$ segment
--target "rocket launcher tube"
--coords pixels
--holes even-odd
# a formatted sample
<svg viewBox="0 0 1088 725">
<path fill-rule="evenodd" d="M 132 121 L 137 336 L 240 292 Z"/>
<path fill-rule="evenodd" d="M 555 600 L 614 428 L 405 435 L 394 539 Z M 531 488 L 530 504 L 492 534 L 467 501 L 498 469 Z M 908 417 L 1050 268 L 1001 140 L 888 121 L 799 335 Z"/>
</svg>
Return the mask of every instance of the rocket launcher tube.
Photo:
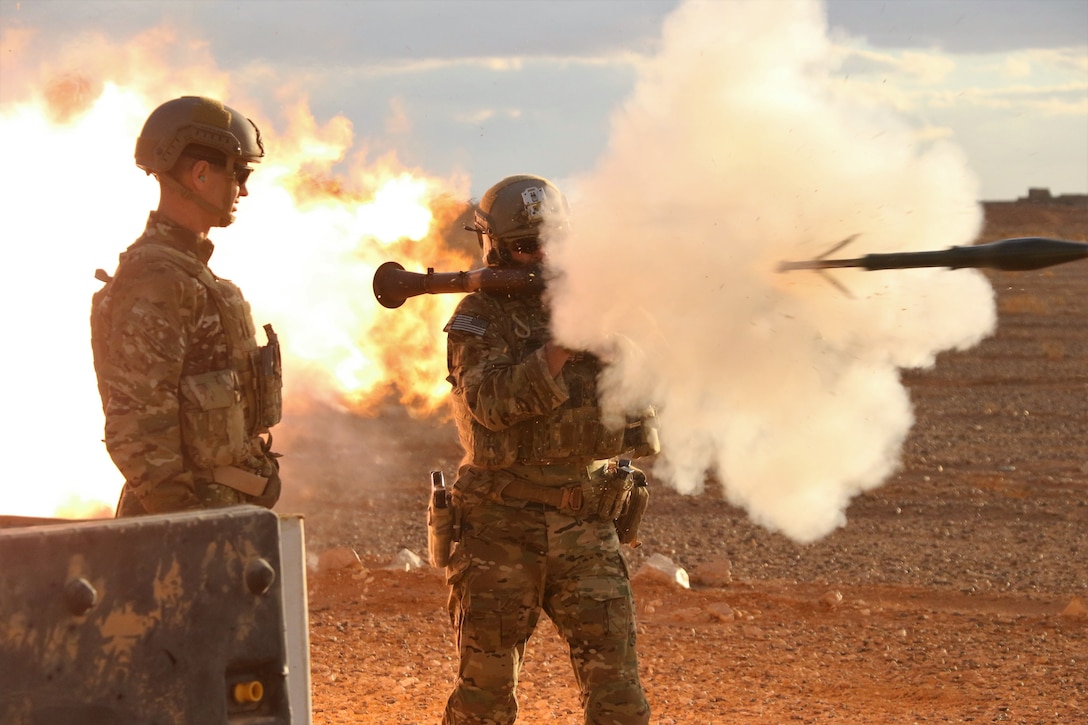
<svg viewBox="0 0 1088 725">
<path fill-rule="evenodd" d="M 436 272 L 430 267 L 425 274 L 408 272 L 398 262 L 390 261 L 381 265 L 374 274 L 373 283 L 374 294 L 379 303 L 388 308 L 396 308 L 402 305 L 407 298 L 423 294 L 460 293 L 482 290 L 497 292 L 513 292 L 541 289 L 544 281 L 541 269 L 535 266 L 494 268 L 488 267 L 468 271 L 452 272 Z"/>
</svg>

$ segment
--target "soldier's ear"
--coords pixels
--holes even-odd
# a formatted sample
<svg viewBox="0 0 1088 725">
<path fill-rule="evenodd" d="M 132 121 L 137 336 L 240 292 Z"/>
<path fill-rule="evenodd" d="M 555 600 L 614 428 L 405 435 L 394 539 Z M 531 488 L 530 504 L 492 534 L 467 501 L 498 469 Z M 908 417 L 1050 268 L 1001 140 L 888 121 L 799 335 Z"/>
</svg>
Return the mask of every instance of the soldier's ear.
<svg viewBox="0 0 1088 725">
<path fill-rule="evenodd" d="M 210 165 L 207 161 L 201 160 L 197 160 L 194 164 L 190 172 L 190 175 L 195 185 L 203 185 L 206 181 Z"/>
</svg>

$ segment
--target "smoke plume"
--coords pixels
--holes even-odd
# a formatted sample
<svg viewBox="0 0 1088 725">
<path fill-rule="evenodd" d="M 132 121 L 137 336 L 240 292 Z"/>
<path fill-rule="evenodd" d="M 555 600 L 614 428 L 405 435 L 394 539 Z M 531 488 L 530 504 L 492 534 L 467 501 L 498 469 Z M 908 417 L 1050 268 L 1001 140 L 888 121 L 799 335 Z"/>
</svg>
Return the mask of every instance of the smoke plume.
<svg viewBox="0 0 1088 725">
<path fill-rule="evenodd" d="M 996 316 L 992 290 L 980 272 L 960 271 L 833 272 L 848 294 L 811 272 L 776 273 L 779 260 L 813 258 L 850 235 L 859 235 L 838 257 L 894 250 L 938 249 L 973 242 L 982 221 L 977 184 L 960 151 L 946 143 L 924 141 L 909 119 L 876 104 L 841 72 L 819 3 L 809 0 L 686 2 L 665 22 L 659 55 L 646 62 L 632 95 L 612 118 L 610 144 L 591 173 L 569 185 L 575 234 L 551 245 L 556 336 L 567 345 L 597 351 L 610 362 L 603 381 L 607 409 L 615 414 L 652 403 L 658 407 L 662 453 L 655 461 L 653 475 L 685 493 L 699 492 L 712 473 L 731 502 L 745 508 L 756 522 L 802 542 L 818 539 L 844 523 L 850 498 L 878 485 L 894 472 L 913 419 L 909 395 L 899 379 L 899 369 L 931 366 L 939 350 L 970 347 L 993 331 Z"/>
</svg>

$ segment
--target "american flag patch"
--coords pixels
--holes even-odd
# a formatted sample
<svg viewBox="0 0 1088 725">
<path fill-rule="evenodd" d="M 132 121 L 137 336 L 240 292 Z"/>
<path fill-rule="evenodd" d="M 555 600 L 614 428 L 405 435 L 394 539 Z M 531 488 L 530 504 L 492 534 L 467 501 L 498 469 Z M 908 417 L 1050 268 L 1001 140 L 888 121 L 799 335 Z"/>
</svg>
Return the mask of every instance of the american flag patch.
<svg viewBox="0 0 1088 725">
<path fill-rule="evenodd" d="M 445 328 L 446 332 L 460 331 L 482 336 L 489 326 L 490 322 L 486 319 L 470 315 L 460 314 L 456 314 Z"/>
</svg>

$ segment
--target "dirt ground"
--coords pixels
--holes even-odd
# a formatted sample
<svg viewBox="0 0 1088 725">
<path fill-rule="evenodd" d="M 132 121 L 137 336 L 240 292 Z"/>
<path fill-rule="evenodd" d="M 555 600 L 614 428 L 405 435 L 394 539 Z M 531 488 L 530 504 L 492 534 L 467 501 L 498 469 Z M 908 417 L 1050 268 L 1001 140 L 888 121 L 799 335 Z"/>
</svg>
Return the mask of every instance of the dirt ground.
<svg viewBox="0 0 1088 725">
<path fill-rule="evenodd" d="M 801 545 L 757 527 L 714 493 L 685 497 L 655 486 L 639 549 L 626 552 L 635 573 L 652 553 L 667 556 L 691 574 L 690 590 L 635 576 L 640 662 L 655 724 L 784 723 L 1088 723 L 1088 321 L 1088 259 L 1035 272 L 987 273 L 998 296 L 999 331 L 971 351 L 942 354 L 933 370 L 903 372 L 918 418 L 905 447 L 901 471 L 884 485 L 852 501 L 847 525 L 815 544 Z M 453 472 L 459 453 L 450 423 L 413 419 L 394 407 L 376 419 L 343 418 L 327 431 L 315 424 L 306 465 L 324 464 L 328 479 L 285 499 L 280 510 L 304 512 L 310 555 L 345 546 L 359 554 L 362 566 L 309 573 L 313 723 L 437 723 L 457 666 L 440 574 L 427 567 L 410 571 L 386 568 L 402 548 L 425 554 L 424 505 L 430 468 Z M 519 695 L 522 723 L 581 723 L 580 708 L 563 645 L 545 619 L 529 645 Z M 987 227 L 980 241 L 1019 236 L 1047 236 L 1088 242 L 1088 209 L 1024 203 L 987 204 Z M 352 481 L 334 462 L 361 439 L 373 446 L 372 463 Z"/>
</svg>

